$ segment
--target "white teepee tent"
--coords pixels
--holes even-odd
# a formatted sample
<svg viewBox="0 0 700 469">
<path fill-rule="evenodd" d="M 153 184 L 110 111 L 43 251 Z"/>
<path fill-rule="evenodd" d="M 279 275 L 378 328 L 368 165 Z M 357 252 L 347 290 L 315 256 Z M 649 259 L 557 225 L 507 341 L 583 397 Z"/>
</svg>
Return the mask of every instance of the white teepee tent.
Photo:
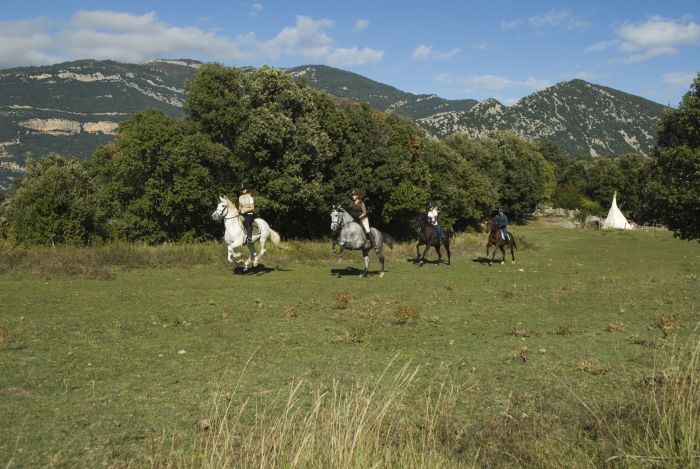
<svg viewBox="0 0 700 469">
<path fill-rule="evenodd" d="M 630 229 L 628 230 L 634 229 L 619 209 L 616 202 L 616 193 L 615 191 L 613 198 L 611 206 L 603 225 L 603 229 Z"/>
</svg>

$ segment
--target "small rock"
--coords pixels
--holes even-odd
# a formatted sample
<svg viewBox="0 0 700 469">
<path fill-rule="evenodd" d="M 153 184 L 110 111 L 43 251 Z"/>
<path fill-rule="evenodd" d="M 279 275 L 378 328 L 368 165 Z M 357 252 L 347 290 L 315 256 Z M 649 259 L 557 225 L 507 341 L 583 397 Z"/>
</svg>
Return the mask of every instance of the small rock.
<svg viewBox="0 0 700 469">
<path fill-rule="evenodd" d="M 182 349 L 178 351 L 178 354 L 182 355 L 187 354 L 187 351 L 184 349 Z"/>
</svg>

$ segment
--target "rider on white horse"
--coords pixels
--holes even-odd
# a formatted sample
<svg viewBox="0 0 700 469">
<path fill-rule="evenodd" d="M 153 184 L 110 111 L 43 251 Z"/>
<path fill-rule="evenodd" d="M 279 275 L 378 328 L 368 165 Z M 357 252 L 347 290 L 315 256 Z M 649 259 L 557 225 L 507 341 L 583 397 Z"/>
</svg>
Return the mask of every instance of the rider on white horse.
<svg viewBox="0 0 700 469">
<path fill-rule="evenodd" d="M 362 226 L 365 238 L 369 240 L 373 249 L 378 252 L 376 243 L 370 229 L 369 221 L 365 204 L 361 199 L 360 191 L 356 189 L 351 193 L 352 200 L 347 212 Z"/>
<path fill-rule="evenodd" d="M 238 200 L 238 207 L 240 212 L 243 217 L 243 222 L 246 232 L 247 237 L 246 241 L 251 257 L 255 257 L 255 250 L 253 240 L 253 225 L 255 217 L 255 209 L 253 197 L 249 192 L 251 188 L 249 184 L 243 183 L 240 188 L 241 194 Z"/>
</svg>

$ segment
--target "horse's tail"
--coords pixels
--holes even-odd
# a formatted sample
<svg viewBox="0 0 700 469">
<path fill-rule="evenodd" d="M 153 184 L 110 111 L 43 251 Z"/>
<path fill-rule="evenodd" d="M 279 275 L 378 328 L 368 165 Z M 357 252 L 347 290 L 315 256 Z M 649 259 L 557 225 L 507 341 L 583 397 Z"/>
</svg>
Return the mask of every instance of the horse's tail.
<svg viewBox="0 0 700 469">
<path fill-rule="evenodd" d="M 511 233 L 510 237 L 512 240 L 513 248 L 517 250 L 518 250 L 518 249 L 515 238 Z"/>
<path fill-rule="evenodd" d="M 383 241 L 388 245 L 390 249 L 393 249 L 394 243 L 394 239 L 390 236 L 387 234 L 383 232 L 381 232 Z"/>
<path fill-rule="evenodd" d="M 281 238 L 279 234 L 274 230 L 270 228 L 270 239 L 275 246 L 281 249 L 288 249 L 287 245 L 281 241 Z"/>
</svg>

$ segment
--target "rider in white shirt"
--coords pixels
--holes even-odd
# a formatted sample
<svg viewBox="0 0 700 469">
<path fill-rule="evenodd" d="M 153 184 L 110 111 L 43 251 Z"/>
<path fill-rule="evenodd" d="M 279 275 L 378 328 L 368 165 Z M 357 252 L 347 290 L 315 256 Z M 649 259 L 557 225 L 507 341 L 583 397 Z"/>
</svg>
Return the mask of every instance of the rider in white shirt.
<svg viewBox="0 0 700 469">
<path fill-rule="evenodd" d="M 441 243 L 442 242 L 443 234 L 438 222 L 439 211 L 436 204 L 431 202 L 428 207 L 428 211 L 427 215 L 428 221 L 435 231 L 438 237 L 438 241 Z"/>
</svg>

